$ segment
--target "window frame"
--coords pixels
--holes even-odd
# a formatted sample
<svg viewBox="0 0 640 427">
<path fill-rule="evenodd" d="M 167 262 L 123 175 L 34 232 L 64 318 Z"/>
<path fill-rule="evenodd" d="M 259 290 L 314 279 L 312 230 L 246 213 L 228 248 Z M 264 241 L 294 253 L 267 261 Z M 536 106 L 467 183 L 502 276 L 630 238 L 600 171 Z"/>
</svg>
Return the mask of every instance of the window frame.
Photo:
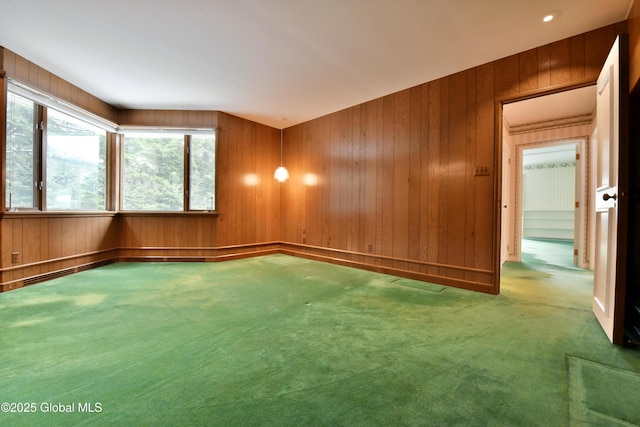
<svg viewBox="0 0 640 427">
<path fill-rule="evenodd" d="M 110 161 L 114 149 L 113 138 L 118 125 L 71 104 L 39 91 L 12 79 L 8 79 L 6 86 L 6 95 L 13 93 L 34 103 L 33 139 L 34 143 L 33 158 L 33 167 L 34 207 L 20 206 L 16 207 L 8 206 L 8 199 L 9 195 L 5 193 L 2 210 L 4 212 L 55 213 L 74 213 L 111 212 L 115 210 L 110 193 L 112 187 L 113 165 Z M 48 114 L 48 109 L 64 114 L 105 131 L 106 144 L 105 163 L 105 192 L 104 209 L 55 209 L 51 210 L 47 208 L 47 161 L 47 142 Z M 8 147 L 5 143 L 4 154 L 5 159 L 3 166 L 7 171 L 7 151 Z M 7 186 L 7 177 L 5 172 L 3 186 Z M 8 119 L 5 112 L 5 126 Z M 5 103 L 5 111 L 8 107 L 8 102 Z M 8 101 L 8 95 L 4 98 Z"/>
<path fill-rule="evenodd" d="M 216 206 L 217 202 L 218 169 L 217 165 L 218 155 L 218 135 L 217 128 L 177 128 L 165 127 L 161 128 L 151 127 L 123 127 L 118 129 L 118 137 L 120 138 L 119 163 L 118 179 L 119 183 L 118 190 L 118 212 L 125 214 L 164 214 L 168 215 L 185 214 L 202 214 L 206 213 L 217 214 Z M 183 204 L 181 210 L 138 210 L 124 209 L 124 174 L 125 170 L 124 165 L 125 161 L 124 157 L 125 151 L 124 146 L 126 143 L 126 134 L 135 135 L 136 133 L 149 134 L 154 134 L 160 136 L 164 133 L 173 135 L 182 134 L 183 140 L 183 195 L 182 193 Z M 214 203 L 211 209 L 191 209 L 190 203 L 191 199 L 191 137 L 195 135 L 212 135 L 214 142 L 213 176 L 214 182 L 214 188 L 212 189 L 214 196 Z"/>
<path fill-rule="evenodd" d="M 7 145 L 5 144 L 3 180 L 3 188 L 0 194 L 4 194 L 4 206 L 0 208 L 1 214 L 76 215 L 113 214 L 172 215 L 198 214 L 203 215 L 209 214 L 218 215 L 216 206 L 218 202 L 218 131 L 216 127 L 195 128 L 143 126 L 137 127 L 122 127 L 117 124 L 74 105 L 8 77 L 5 81 L 4 89 L 5 101 L 9 92 L 14 93 L 34 103 L 34 138 L 33 167 L 34 207 L 9 207 L 7 187 Z M 49 210 L 46 205 L 47 113 L 48 109 L 53 109 L 106 131 L 106 149 L 105 158 L 106 168 L 105 209 L 93 210 L 66 209 L 62 210 Z M 185 140 L 184 146 L 183 181 L 184 186 L 182 210 L 171 211 L 155 210 L 122 210 L 123 195 L 124 149 L 124 134 L 133 130 L 139 130 L 147 133 L 160 132 L 182 133 Z M 190 137 L 197 134 L 204 134 L 213 136 L 213 206 L 202 209 L 191 209 L 191 176 L 191 144 Z M 4 118 L 6 128 L 8 102 L 5 102 Z"/>
</svg>

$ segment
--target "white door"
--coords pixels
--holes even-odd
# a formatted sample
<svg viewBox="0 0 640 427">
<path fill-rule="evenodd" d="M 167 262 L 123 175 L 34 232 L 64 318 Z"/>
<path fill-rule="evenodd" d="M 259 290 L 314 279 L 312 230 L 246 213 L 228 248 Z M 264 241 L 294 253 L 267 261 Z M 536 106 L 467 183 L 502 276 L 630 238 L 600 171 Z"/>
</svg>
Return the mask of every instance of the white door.
<svg viewBox="0 0 640 427">
<path fill-rule="evenodd" d="M 573 264 L 579 266 L 580 262 L 579 255 L 581 251 L 582 234 L 581 219 L 581 188 L 582 184 L 581 177 L 581 145 L 578 143 L 575 144 L 575 157 L 576 161 L 574 183 L 574 198 L 575 202 L 574 213 L 574 236 L 573 241 L 574 245 L 573 252 Z"/>
<path fill-rule="evenodd" d="M 620 71 L 620 38 L 617 38 L 598 79 L 597 86 L 597 132 L 595 168 L 596 187 L 595 202 L 595 248 L 594 271 L 593 311 L 611 342 L 617 341 L 621 333 L 616 317 L 623 308 L 625 302 L 616 301 L 617 267 L 616 269 L 619 202 L 618 186 L 619 178 L 620 111 L 620 88 L 621 84 Z"/>
<path fill-rule="evenodd" d="M 511 185 L 512 179 L 510 154 L 511 152 L 511 148 L 506 141 L 503 141 L 502 175 L 502 204 L 501 233 L 501 266 L 508 260 L 512 248 L 510 248 L 510 240 L 511 230 L 510 226 L 511 222 L 510 218 L 512 209 L 511 198 Z"/>
</svg>

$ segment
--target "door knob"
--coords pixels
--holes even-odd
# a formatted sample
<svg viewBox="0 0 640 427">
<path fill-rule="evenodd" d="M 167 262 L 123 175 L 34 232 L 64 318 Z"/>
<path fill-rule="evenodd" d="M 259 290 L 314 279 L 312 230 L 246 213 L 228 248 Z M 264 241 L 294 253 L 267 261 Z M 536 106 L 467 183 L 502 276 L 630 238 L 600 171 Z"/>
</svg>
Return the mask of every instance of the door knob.
<svg viewBox="0 0 640 427">
<path fill-rule="evenodd" d="M 603 196 L 603 200 L 606 201 L 608 201 L 610 199 L 617 200 L 617 194 L 610 195 L 607 193 L 606 192 Z"/>
</svg>

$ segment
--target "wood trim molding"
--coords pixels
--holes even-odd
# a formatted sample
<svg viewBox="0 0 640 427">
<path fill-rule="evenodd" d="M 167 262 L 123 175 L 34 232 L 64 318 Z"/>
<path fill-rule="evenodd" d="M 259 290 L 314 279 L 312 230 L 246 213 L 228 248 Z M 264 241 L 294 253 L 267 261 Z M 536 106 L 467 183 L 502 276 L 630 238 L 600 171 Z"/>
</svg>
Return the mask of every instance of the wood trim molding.
<svg viewBox="0 0 640 427">
<path fill-rule="evenodd" d="M 510 126 L 507 122 L 507 126 L 511 135 L 515 135 L 543 130 L 555 129 L 565 127 L 583 125 L 589 125 L 594 119 L 594 114 L 586 114 L 584 115 L 576 116 L 559 119 L 513 126 Z"/>
<path fill-rule="evenodd" d="M 65 257 L 19 265 L 0 269 L 0 276 L 3 280 L 0 284 L 0 292 L 4 292 L 20 288 L 29 285 L 90 269 L 112 263 L 116 260 L 115 254 L 109 254 L 115 249 L 109 249 Z M 72 263 L 66 267 L 56 266 L 56 264 L 64 264 L 69 262 L 83 259 L 84 258 L 93 258 L 93 261 L 85 262 Z M 47 266 L 54 266 L 38 274 L 29 273 L 28 271 Z M 28 272 L 23 276 L 6 280 L 6 275 L 19 275 L 23 271 Z"/>
<path fill-rule="evenodd" d="M 496 289 L 493 285 L 494 272 L 487 270 L 414 260 L 391 257 L 308 245 L 282 242 L 280 253 L 320 261 L 386 274 L 394 275 L 411 279 L 437 283 L 448 286 L 492 294 L 497 294 Z"/>
<path fill-rule="evenodd" d="M 45 211 L 32 210 L 34 211 L 7 211 L 3 213 L 0 213 L 0 220 L 7 219 L 45 218 L 68 218 L 75 217 L 73 218 L 88 217 L 114 217 L 118 215 L 116 212 L 106 211 L 99 211 L 93 212 L 89 211 L 83 212 Z"/>
<path fill-rule="evenodd" d="M 116 216 L 123 217 L 168 217 L 191 216 L 211 216 L 215 217 L 219 215 L 219 212 L 215 211 L 119 211 Z"/>
<path fill-rule="evenodd" d="M 369 258 L 380 261 L 400 262 L 418 265 L 422 266 L 433 267 L 456 270 L 458 271 L 485 274 L 493 274 L 493 271 L 489 270 L 467 267 L 457 266 L 441 263 L 424 261 L 393 257 L 368 253 L 364 253 L 324 247 L 286 242 L 280 242 L 284 249 L 292 250 L 295 248 L 317 250 L 330 253 L 340 254 L 344 256 L 355 256 Z"/>
<path fill-rule="evenodd" d="M 90 262 L 83 262 L 63 268 L 53 268 L 44 272 L 7 280 L 0 283 L 0 293 L 65 275 L 116 262 L 218 262 L 274 254 L 283 254 L 366 270 L 386 274 L 418 280 L 426 281 L 459 288 L 495 294 L 495 288 L 491 285 L 494 273 L 489 270 L 457 266 L 370 254 L 278 241 L 215 247 L 122 247 L 90 252 L 52 259 L 17 265 L 0 269 L 0 277 L 10 274 L 19 275 L 20 272 L 88 258 L 95 258 Z M 444 271 L 450 275 L 442 275 Z"/>
<path fill-rule="evenodd" d="M 81 258 L 97 256 L 103 254 L 107 254 L 111 252 L 118 250 L 116 249 L 106 249 L 104 250 L 94 251 L 62 257 L 27 263 L 13 265 L 9 267 L 0 268 L 0 275 L 9 272 L 28 268 L 46 265 L 48 264 L 62 262 Z M 112 256 L 104 258 L 116 258 L 113 254 Z"/>
<path fill-rule="evenodd" d="M 436 283 L 441 285 L 492 294 L 496 294 L 495 289 L 492 284 L 483 284 L 473 281 L 448 277 L 435 274 L 423 273 L 396 267 L 372 264 L 345 258 L 333 257 L 298 251 L 291 249 L 282 249 L 280 253 L 288 255 L 350 267 L 385 274 L 428 282 Z"/>
</svg>

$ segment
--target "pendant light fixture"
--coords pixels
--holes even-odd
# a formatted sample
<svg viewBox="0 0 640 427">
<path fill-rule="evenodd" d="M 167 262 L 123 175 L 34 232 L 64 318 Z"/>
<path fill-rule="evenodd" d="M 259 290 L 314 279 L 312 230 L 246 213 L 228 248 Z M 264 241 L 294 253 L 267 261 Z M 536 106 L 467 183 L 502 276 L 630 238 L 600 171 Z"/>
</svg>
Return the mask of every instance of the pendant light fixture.
<svg viewBox="0 0 640 427">
<path fill-rule="evenodd" d="M 281 160 L 280 165 L 276 170 L 274 174 L 274 178 L 280 182 L 282 182 L 286 181 L 289 177 L 289 173 L 286 167 L 283 166 L 282 158 L 283 154 L 283 131 L 281 128 L 280 142 Z"/>
</svg>

